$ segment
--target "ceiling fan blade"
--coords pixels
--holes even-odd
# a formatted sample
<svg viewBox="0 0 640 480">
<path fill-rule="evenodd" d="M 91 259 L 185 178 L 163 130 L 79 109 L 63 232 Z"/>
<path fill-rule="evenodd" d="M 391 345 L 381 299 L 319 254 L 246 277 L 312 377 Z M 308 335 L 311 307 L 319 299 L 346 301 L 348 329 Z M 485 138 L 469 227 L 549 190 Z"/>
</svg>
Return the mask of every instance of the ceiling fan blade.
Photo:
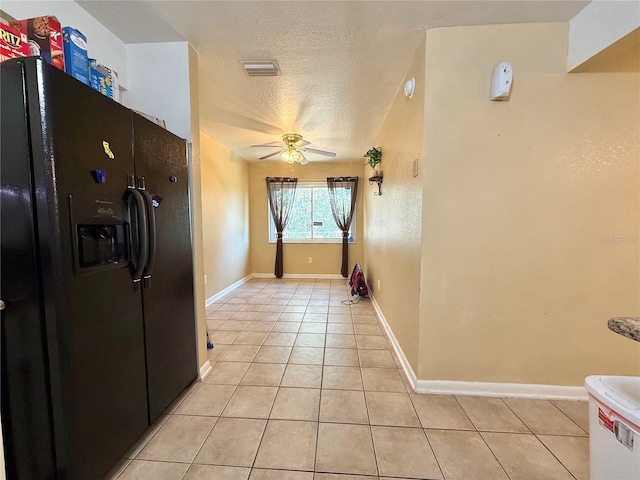
<svg viewBox="0 0 640 480">
<path fill-rule="evenodd" d="M 310 162 L 309 161 L 300 151 L 301 158 L 299 162 L 300 164 L 301 165 L 306 165 Z"/>
<path fill-rule="evenodd" d="M 278 146 L 278 147 L 283 143 L 279 141 L 275 141 L 273 142 L 265 143 L 263 144 L 251 145 L 251 147 L 273 147 Z"/>
<path fill-rule="evenodd" d="M 299 147 L 303 147 L 308 145 L 312 142 L 310 142 L 306 140 L 299 140 L 301 141 L 297 142 Z"/>
<path fill-rule="evenodd" d="M 306 148 L 305 151 L 321 155 L 326 156 L 333 158 L 336 157 L 336 153 L 332 152 L 315 149 L 310 148 Z"/>
<path fill-rule="evenodd" d="M 259 160 L 263 160 L 279 154 L 282 152 L 278 151 L 277 151 L 272 153 L 259 158 Z"/>
</svg>

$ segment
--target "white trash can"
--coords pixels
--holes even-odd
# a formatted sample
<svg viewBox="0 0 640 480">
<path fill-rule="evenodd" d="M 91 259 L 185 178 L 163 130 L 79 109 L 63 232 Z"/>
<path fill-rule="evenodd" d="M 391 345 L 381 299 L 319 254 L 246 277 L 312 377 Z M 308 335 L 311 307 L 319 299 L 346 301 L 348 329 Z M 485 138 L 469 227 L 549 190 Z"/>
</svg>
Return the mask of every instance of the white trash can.
<svg viewBox="0 0 640 480">
<path fill-rule="evenodd" d="M 590 464 L 591 480 L 640 480 L 640 377 L 610 376 L 588 376 L 585 381 L 585 386 L 589 394 Z"/>
</svg>

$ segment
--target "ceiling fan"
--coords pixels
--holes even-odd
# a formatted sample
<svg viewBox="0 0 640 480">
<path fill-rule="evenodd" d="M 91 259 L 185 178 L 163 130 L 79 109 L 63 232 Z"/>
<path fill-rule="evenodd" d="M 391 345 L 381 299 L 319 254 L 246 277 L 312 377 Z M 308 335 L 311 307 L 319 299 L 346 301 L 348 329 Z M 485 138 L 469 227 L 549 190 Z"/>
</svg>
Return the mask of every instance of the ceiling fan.
<svg viewBox="0 0 640 480">
<path fill-rule="evenodd" d="M 287 133 L 282 136 L 283 145 L 280 141 L 256 145 L 252 145 L 252 147 L 277 147 L 279 150 L 261 157 L 258 159 L 263 160 L 274 156 L 280 154 L 282 160 L 292 165 L 296 162 L 306 166 L 309 162 L 304 153 L 312 153 L 330 157 L 332 158 L 336 157 L 336 153 L 327 151 L 310 148 L 306 147 L 311 143 L 303 139 L 301 135 L 293 133 Z"/>
</svg>

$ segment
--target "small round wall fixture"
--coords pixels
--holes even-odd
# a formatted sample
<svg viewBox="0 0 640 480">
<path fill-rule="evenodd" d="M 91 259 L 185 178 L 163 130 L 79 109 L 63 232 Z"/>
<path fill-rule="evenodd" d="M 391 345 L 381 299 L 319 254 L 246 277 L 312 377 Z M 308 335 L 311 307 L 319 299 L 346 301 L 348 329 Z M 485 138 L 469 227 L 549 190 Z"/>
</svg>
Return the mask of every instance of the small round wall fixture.
<svg viewBox="0 0 640 480">
<path fill-rule="evenodd" d="M 411 99 L 414 93 L 415 89 L 415 78 L 413 77 L 407 81 L 404 86 L 404 92 L 405 96 Z"/>
</svg>

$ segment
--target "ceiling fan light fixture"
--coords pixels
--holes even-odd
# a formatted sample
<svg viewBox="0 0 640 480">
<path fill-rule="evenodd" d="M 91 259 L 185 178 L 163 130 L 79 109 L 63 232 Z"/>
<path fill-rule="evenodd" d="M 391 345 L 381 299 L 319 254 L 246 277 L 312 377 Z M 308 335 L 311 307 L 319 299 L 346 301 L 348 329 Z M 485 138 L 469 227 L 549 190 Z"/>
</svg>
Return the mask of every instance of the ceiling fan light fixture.
<svg viewBox="0 0 640 480">
<path fill-rule="evenodd" d="M 253 145 L 251 147 L 269 147 L 279 149 L 274 152 L 260 157 L 259 160 L 265 160 L 274 156 L 280 153 L 280 158 L 287 163 L 293 168 L 294 163 L 298 163 L 305 166 L 310 161 L 306 158 L 305 153 L 311 153 L 335 158 L 336 154 L 332 152 L 310 148 L 306 147 L 311 143 L 303 139 L 302 135 L 294 133 L 286 133 L 282 135 L 282 142 L 279 146 L 279 142 L 272 142 L 263 144 Z"/>
<path fill-rule="evenodd" d="M 282 139 L 286 146 L 292 146 L 301 141 L 303 138 L 300 134 L 292 133 L 287 133 L 282 135 Z"/>
<path fill-rule="evenodd" d="M 264 61 L 242 61 L 241 63 L 246 73 L 250 76 L 277 76 L 280 71 L 279 66 L 276 60 L 266 60 Z"/>
<path fill-rule="evenodd" d="M 299 152 L 297 150 L 295 146 L 290 145 L 283 152 L 281 155 L 282 160 L 290 164 L 300 161 L 301 156 Z"/>
</svg>

